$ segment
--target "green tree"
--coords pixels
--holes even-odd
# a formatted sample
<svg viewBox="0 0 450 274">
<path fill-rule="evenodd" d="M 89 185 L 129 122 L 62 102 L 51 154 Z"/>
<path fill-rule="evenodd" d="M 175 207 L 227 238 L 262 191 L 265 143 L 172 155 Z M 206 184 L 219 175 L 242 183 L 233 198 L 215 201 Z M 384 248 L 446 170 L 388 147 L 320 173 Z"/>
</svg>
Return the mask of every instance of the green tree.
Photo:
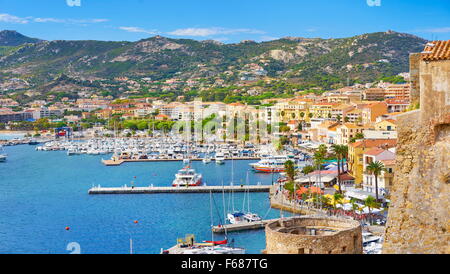
<svg viewBox="0 0 450 274">
<path fill-rule="evenodd" d="M 372 209 L 379 208 L 380 206 L 380 205 L 373 196 L 368 196 L 364 201 L 364 205 L 368 208 L 370 217 L 370 224 L 373 224 L 373 220 L 371 214 L 372 216 Z"/>
<path fill-rule="evenodd" d="M 294 182 L 296 170 L 295 172 L 295 165 L 293 161 L 289 160 L 287 161 L 286 161 L 284 165 L 286 174 L 289 182 Z"/>
<path fill-rule="evenodd" d="M 341 163 L 343 160 L 345 153 L 346 149 L 344 145 L 340 145 L 334 144 L 333 146 L 332 144 L 332 149 L 333 153 L 337 160 L 338 174 L 338 179 L 339 193 L 342 193 L 341 182 L 341 175 L 343 172 L 343 170 L 341 168 Z"/>
<path fill-rule="evenodd" d="M 378 178 L 385 169 L 385 168 L 384 164 L 379 161 L 375 161 L 377 162 L 372 162 L 367 166 L 366 170 L 369 174 L 374 175 L 375 179 L 375 187 L 376 199 L 377 203 L 379 201 L 378 188 Z"/>
</svg>

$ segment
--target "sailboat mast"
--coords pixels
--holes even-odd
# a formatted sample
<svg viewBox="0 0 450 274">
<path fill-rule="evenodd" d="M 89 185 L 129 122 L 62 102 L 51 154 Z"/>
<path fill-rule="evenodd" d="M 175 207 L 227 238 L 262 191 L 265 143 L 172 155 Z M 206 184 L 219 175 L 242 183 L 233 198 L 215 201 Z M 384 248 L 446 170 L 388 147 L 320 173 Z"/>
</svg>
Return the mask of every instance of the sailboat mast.
<svg viewBox="0 0 450 274">
<path fill-rule="evenodd" d="M 232 188 L 231 190 L 231 194 L 232 204 L 232 208 L 233 212 L 235 212 L 234 197 L 234 192 Z M 233 156 L 231 160 L 232 162 L 232 184 L 234 187 L 234 163 Z"/>
<path fill-rule="evenodd" d="M 225 196 L 224 183 L 222 179 L 222 188 L 223 204 L 223 208 L 224 224 L 224 228 L 225 236 L 227 237 L 226 223 L 226 219 L 225 202 Z"/>
<path fill-rule="evenodd" d="M 248 213 L 252 212 L 250 210 L 250 194 L 249 187 L 249 183 L 248 170 L 247 173 L 246 179 L 247 189 L 247 197 L 248 209 Z"/>
<path fill-rule="evenodd" d="M 213 223 L 212 205 L 212 191 L 210 191 L 210 210 L 211 226 L 211 241 L 214 241 Z"/>
</svg>

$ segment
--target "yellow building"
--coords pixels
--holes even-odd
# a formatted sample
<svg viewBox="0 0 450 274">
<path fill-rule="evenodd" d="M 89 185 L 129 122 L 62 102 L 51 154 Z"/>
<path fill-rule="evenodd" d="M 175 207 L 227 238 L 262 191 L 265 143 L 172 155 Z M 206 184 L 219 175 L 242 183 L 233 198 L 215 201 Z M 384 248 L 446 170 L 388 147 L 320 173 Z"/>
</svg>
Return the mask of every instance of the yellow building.
<svg viewBox="0 0 450 274">
<path fill-rule="evenodd" d="M 367 128 L 363 126 L 359 126 L 351 123 L 345 123 L 337 127 L 336 138 L 336 143 L 346 145 L 350 143 L 351 139 L 355 138 L 356 137 L 358 133 L 363 133 L 364 129 L 366 129 Z"/>
<path fill-rule="evenodd" d="M 339 103 L 318 103 L 311 105 L 310 110 L 311 114 L 312 113 L 314 118 L 331 118 L 333 113 L 333 108 L 339 105 Z"/>
<path fill-rule="evenodd" d="M 281 122 L 287 123 L 292 120 L 304 120 L 308 121 L 309 108 L 312 101 L 305 99 L 291 99 L 277 103 L 275 107 L 277 112 L 280 117 Z"/>
<path fill-rule="evenodd" d="M 377 148 L 388 149 L 396 146 L 398 140 L 394 139 L 365 139 L 348 145 L 348 166 L 350 175 L 355 178 L 355 184 L 359 185 L 363 182 L 364 168 L 364 153 L 373 148 Z"/>
<path fill-rule="evenodd" d="M 362 119 L 362 123 L 365 124 L 369 124 L 375 122 L 377 117 L 388 113 L 388 108 L 386 102 L 374 102 L 376 103 L 371 103 L 367 105 L 361 109 Z"/>
<path fill-rule="evenodd" d="M 374 125 L 375 130 L 380 131 L 396 131 L 397 129 L 396 121 L 392 119 L 387 119 L 379 122 Z"/>
</svg>

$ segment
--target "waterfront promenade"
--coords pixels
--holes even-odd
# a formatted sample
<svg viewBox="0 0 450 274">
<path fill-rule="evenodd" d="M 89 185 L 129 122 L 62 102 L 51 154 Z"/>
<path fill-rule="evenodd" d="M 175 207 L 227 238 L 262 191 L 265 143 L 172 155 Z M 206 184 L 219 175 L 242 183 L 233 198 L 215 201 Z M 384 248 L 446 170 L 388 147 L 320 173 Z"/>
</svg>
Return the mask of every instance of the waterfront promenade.
<svg viewBox="0 0 450 274">
<path fill-rule="evenodd" d="M 151 186 L 147 187 L 132 187 L 128 186 L 118 187 L 112 187 L 108 188 L 99 186 L 89 189 L 88 194 L 94 195 L 99 194 L 169 194 L 192 193 L 208 193 L 235 192 L 269 192 L 271 187 L 270 185 L 252 185 L 248 186 L 242 185 L 236 186 L 207 186 L 185 187 L 155 187 Z"/>
</svg>

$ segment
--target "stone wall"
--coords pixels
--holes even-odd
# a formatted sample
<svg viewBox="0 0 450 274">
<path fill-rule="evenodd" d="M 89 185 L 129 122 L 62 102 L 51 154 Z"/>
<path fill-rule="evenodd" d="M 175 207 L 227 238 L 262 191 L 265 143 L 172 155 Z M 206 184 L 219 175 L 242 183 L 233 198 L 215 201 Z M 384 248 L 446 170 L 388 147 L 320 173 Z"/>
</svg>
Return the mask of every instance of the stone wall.
<svg viewBox="0 0 450 274">
<path fill-rule="evenodd" d="M 362 254 L 362 230 L 360 224 L 356 221 L 348 219 L 329 217 L 317 217 L 304 216 L 281 220 L 271 223 L 266 226 L 266 249 L 263 253 L 270 254 Z M 304 227 L 324 227 L 339 230 L 329 235 L 315 235 L 293 234 L 306 228 Z"/>
<path fill-rule="evenodd" d="M 450 139 L 450 60 L 444 60 L 427 62 L 420 60 L 417 80 L 420 85 L 420 110 L 407 113 L 398 117 L 398 127 L 397 166 L 394 181 L 383 249 L 383 253 L 450 253 Z"/>
</svg>

